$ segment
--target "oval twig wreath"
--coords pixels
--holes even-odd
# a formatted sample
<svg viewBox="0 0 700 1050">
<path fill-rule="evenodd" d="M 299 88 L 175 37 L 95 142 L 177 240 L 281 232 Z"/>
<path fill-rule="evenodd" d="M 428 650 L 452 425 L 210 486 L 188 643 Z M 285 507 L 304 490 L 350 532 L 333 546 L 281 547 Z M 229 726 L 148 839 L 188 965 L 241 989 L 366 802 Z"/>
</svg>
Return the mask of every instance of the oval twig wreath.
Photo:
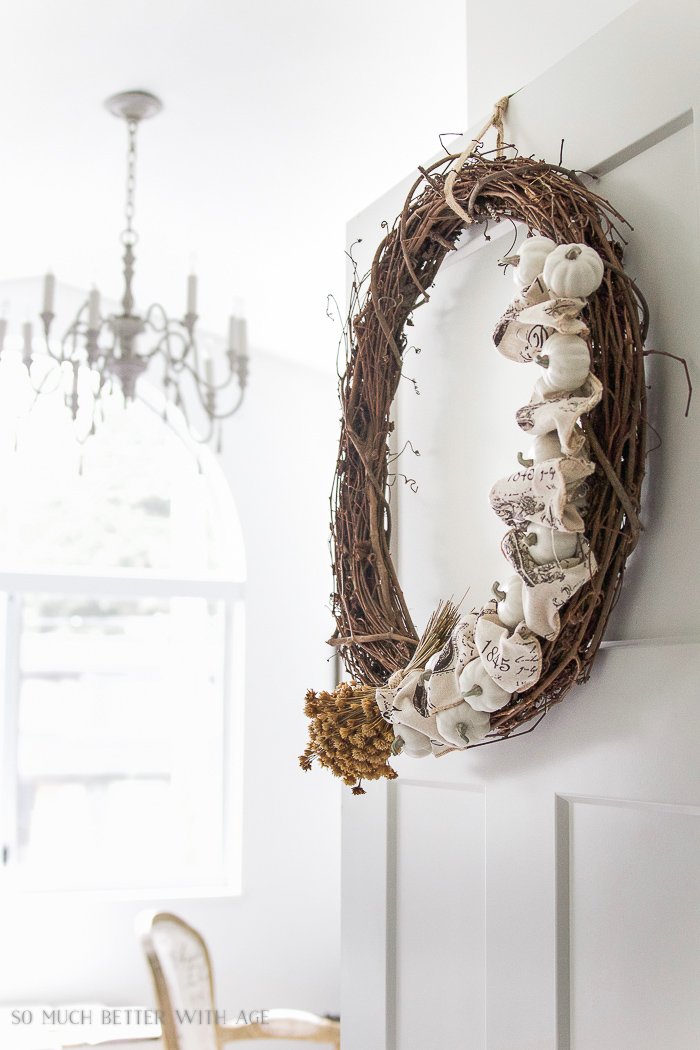
<svg viewBox="0 0 700 1050">
<path fill-rule="evenodd" d="M 541 161 L 504 155 L 502 131 L 503 99 L 489 124 L 498 128 L 498 146 L 493 156 L 480 153 L 477 139 L 460 156 L 450 156 L 421 172 L 394 224 L 377 249 L 366 289 L 364 280 L 354 284 L 345 336 L 347 361 L 339 386 L 343 413 L 333 496 L 334 613 L 338 629 L 329 643 L 337 647 L 353 680 L 331 693 L 307 693 L 306 712 L 311 720 L 311 740 L 300 762 L 307 770 L 314 759 L 363 793 L 359 780 L 397 776 L 387 761 L 399 746 L 418 756 L 503 740 L 563 699 L 574 684 L 586 681 L 622 583 L 625 562 L 640 537 L 640 493 L 645 467 L 645 386 L 643 350 L 648 325 L 646 301 L 622 268 L 622 218 L 609 203 L 592 192 L 573 171 Z M 568 522 L 549 517 L 531 499 L 536 466 L 521 458 L 522 469 L 491 494 L 492 506 L 511 527 L 503 547 L 519 578 L 515 617 L 505 590 L 465 618 L 448 602 L 435 613 L 421 639 L 413 623 L 389 553 L 391 524 L 387 493 L 390 408 L 398 386 L 412 312 L 424 303 L 441 264 L 465 227 L 506 218 L 525 225 L 538 242 L 523 242 L 550 259 L 552 278 L 525 276 L 520 293 L 493 336 L 501 351 L 519 361 L 537 360 L 537 341 L 566 356 L 566 368 L 575 370 L 584 348 L 586 381 L 542 378 L 531 403 L 518 412 L 519 425 L 550 444 L 543 461 L 566 487 Z M 556 277 L 563 290 L 552 293 L 556 260 L 566 267 L 578 254 L 603 277 L 595 291 L 567 290 L 565 272 Z M 576 553 L 551 551 L 549 566 L 531 558 L 538 528 L 575 541 Z M 525 678 L 500 673 L 514 645 L 533 658 Z M 550 586 L 556 588 L 544 620 L 533 608 L 534 597 Z M 509 324 L 518 331 L 521 350 L 504 349 Z M 487 701 L 488 685 L 504 693 L 504 702 Z M 578 343 L 572 352 L 560 340 Z"/>
</svg>

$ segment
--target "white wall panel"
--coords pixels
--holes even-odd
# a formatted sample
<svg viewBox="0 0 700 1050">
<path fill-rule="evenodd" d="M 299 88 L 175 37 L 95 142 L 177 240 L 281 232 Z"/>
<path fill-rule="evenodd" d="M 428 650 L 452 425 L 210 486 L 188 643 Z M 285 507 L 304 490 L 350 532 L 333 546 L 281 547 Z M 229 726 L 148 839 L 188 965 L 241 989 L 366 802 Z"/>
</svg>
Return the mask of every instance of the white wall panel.
<svg viewBox="0 0 700 1050">
<path fill-rule="evenodd" d="M 408 446 L 393 468 L 416 482 L 417 491 L 397 476 L 401 524 L 399 573 L 415 623 L 424 623 L 441 597 L 466 598 L 465 607 L 484 603 L 495 579 L 513 575 L 499 548 L 506 529 L 489 505 L 488 494 L 493 483 L 517 467 L 517 450 L 527 451 L 532 440 L 516 426 L 515 410 L 530 400 L 535 366 L 518 366 L 497 353 L 492 341 L 493 328 L 516 290 L 511 278 L 498 267 L 498 259 L 507 254 L 516 234 L 513 223 L 505 222 L 491 228 L 492 241 L 485 240 L 480 229 L 466 239 L 463 246 L 443 263 L 427 306 L 417 311 L 410 339 L 421 352 L 407 355 L 403 375 L 414 378 L 420 394 L 405 379 L 399 388 L 398 448 L 409 440 L 421 455 L 415 458 Z"/>
<path fill-rule="evenodd" d="M 444 1050 L 483 1050 L 485 1035 L 484 846 L 484 792 L 459 786 L 399 781 L 390 786 L 396 794 L 395 834 L 396 838 L 396 1050 L 422 1050 L 434 1046 Z"/>
<path fill-rule="evenodd" d="M 608 638 L 686 637 L 700 634 L 700 606 L 686 600 L 697 588 L 700 566 L 695 555 L 697 536 L 694 524 L 700 495 L 700 478 L 696 465 L 696 450 L 700 442 L 700 414 L 695 403 L 687 420 L 684 416 L 688 391 L 682 364 L 653 355 L 647 359 L 649 421 L 661 437 L 662 444 L 648 455 L 642 514 L 645 531 L 629 565 L 623 591 L 608 632 Z M 686 357 L 692 377 L 697 377 L 700 364 L 700 348 L 695 330 L 688 323 L 688 304 L 696 301 L 700 275 L 695 128 L 692 123 L 602 177 L 595 190 L 615 204 L 635 229 L 622 234 L 629 240 L 625 260 L 626 271 L 635 278 L 650 304 L 651 321 L 647 348 Z M 647 437 L 650 450 L 659 444 L 658 436 L 650 428 Z"/>
<path fill-rule="evenodd" d="M 636 0 L 530 0 L 525 4 L 507 0 L 467 0 L 467 79 L 469 124 L 476 123 L 486 116 L 495 101 L 504 95 L 516 91 L 530 82 L 633 4 Z"/>
<path fill-rule="evenodd" d="M 700 911 L 697 900 L 697 874 L 700 869 L 700 808 L 587 798 L 569 800 L 571 1050 L 598 1050 L 609 1046 L 619 1050 L 695 1050 L 700 1029 Z"/>
</svg>

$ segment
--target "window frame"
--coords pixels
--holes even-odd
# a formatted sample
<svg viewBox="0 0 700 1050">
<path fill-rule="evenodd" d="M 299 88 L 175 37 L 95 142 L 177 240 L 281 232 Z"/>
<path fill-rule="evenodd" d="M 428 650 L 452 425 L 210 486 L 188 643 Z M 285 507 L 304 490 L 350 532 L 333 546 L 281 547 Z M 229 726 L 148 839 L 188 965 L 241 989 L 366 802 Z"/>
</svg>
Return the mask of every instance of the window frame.
<svg viewBox="0 0 700 1050">
<path fill-rule="evenodd" d="M 4 598 L 2 614 L 2 650 L 0 657 L 4 690 L 2 725 L 3 772 L 0 787 L 0 828 L 2 832 L 0 883 L 4 891 L 37 896 L 76 895 L 110 899 L 148 900 L 177 898 L 238 896 L 241 892 L 242 840 L 243 732 L 243 656 L 245 621 L 245 585 L 241 582 L 212 575 L 171 577 L 143 571 L 120 570 L 96 574 L 85 572 L 0 572 L 0 593 Z M 223 800 L 222 834 L 225 882 L 221 885 L 177 885 L 157 887 L 52 889 L 22 886 L 17 857 L 18 724 L 20 683 L 21 599 L 24 595 L 53 593 L 93 598 L 194 597 L 224 602 L 224 631 L 222 681 L 223 722 L 222 726 Z"/>
<path fill-rule="evenodd" d="M 0 722 L 0 891 L 24 896 L 64 899 L 77 896 L 88 899 L 148 901 L 170 899 L 234 897 L 242 894 L 244 714 L 245 660 L 245 597 L 246 557 L 241 525 L 228 480 L 215 453 L 193 435 L 182 412 L 170 402 L 160 388 L 144 377 L 139 384 L 136 401 L 162 421 L 196 463 L 198 472 L 204 476 L 213 502 L 218 539 L 224 543 L 221 567 L 215 571 L 192 574 L 163 570 L 122 568 L 91 570 L 88 566 L 33 570 L 30 565 L 17 569 L 0 563 L 0 678 L 4 694 Z M 224 601 L 224 629 L 222 679 L 223 817 L 222 822 L 224 884 L 98 889 L 36 888 L 23 886 L 17 877 L 18 723 L 20 689 L 21 596 L 51 593 L 95 598 L 192 597 Z M 10 852 L 5 863 L 5 845 Z"/>
</svg>

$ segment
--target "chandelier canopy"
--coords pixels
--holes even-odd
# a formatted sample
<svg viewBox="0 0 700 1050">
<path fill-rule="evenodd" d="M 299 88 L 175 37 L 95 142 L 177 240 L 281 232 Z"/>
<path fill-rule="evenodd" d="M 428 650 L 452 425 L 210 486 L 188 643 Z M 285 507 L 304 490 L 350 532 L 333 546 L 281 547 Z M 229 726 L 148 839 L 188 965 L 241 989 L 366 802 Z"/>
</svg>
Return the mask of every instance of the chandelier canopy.
<svg viewBox="0 0 700 1050">
<path fill-rule="evenodd" d="M 102 316 L 100 292 L 94 287 L 59 342 L 50 339 L 54 318 L 55 276 L 48 272 L 44 280 L 43 310 L 41 314 L 47 355 L 63 372 L 72 373 L 72 386 L 64 397 L 74 421 L 86 396 L 91 402 L 92 423 L 90 432 L 94 432 L 97 408 L 104 386 L 117 380 L 126 401 L 134 399 L 137 381 L 153 360 L 163 367 L 162 380 L 167 400 L 175 404 L 189 419 L 182 391 L 184 384 L 193 388 L 209 428 L 198 440 L 209 441 L 217 431 L 220 440 L 220 421 L 234 414 L 242 404 L 248 373 L 246 322 L 242 317 L 230 316 L 226 354 L 217 362 L 208 351 L 198 348 L 195 332 L 197 317 L 197 276 L 191 273 L 188 278 L 186 312 L 181 319 L 171 319 L 160 304 L 153 304 L 142 313 L 136 312 L 132 287 L 135 257 L 134 248 L 139 238 L 133 226 L 137 133 L 140 122 L 159 113 L 163 103 L 153 94 L 138 90 L 113 95 L 105 103 L 107 110 L 126 121 L 128 130 L 125 225 L 122 235 L 124 288 L 120 313 Z M 32 324 L 24 324 L 23 361 L 29 372 L 34 358 Z M 90 369 L 94 377 L 88 392 L 78 379 L 81 366 Z M 46 389 L 45 376 L 35 388 L 37 394 Z M 5 327 L 0 321 L 0 348 Z"/>
</svg>

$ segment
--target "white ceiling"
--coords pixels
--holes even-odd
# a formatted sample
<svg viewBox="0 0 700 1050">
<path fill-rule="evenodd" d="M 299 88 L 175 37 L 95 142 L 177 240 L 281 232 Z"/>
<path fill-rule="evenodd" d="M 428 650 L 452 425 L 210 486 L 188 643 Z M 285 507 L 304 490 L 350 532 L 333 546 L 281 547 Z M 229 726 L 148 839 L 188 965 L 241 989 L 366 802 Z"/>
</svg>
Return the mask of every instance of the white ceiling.
<svg viewBox="0 0 700 1050">
<path fill-rule="evenodd" d="M 344 295 L 344 222 L 439 148 L 438 133 L 463 131 L 466 121 L 465 0 L 357 0 L 353 4 L 329 0 L 248 2 L 217 0 L 3 0 L 0 79 L 0 279 L 40 274 L 50 267 L 59 280 L 86 287 L 96 282 L 106 296 L 120 296 L 119 233 L 123 225 L 125 126 L 101 107 L 104 98 L 118 91 L 141 87 L 162 97 L 165 111 L 140 127 L 135 226 L 142 237 L 137 248 L 135 287 L 138 304 L 161 300 L 172 312 L 184 312 L 186 278 L 193 255 L 200 278 L 200 324 L 223 334 L 229 312 L 243 305 L 248 316 L 252 346 L 329 369 L 334 366 L 338 330 L 325 316 L 326 294 Z"/>
</svg>

